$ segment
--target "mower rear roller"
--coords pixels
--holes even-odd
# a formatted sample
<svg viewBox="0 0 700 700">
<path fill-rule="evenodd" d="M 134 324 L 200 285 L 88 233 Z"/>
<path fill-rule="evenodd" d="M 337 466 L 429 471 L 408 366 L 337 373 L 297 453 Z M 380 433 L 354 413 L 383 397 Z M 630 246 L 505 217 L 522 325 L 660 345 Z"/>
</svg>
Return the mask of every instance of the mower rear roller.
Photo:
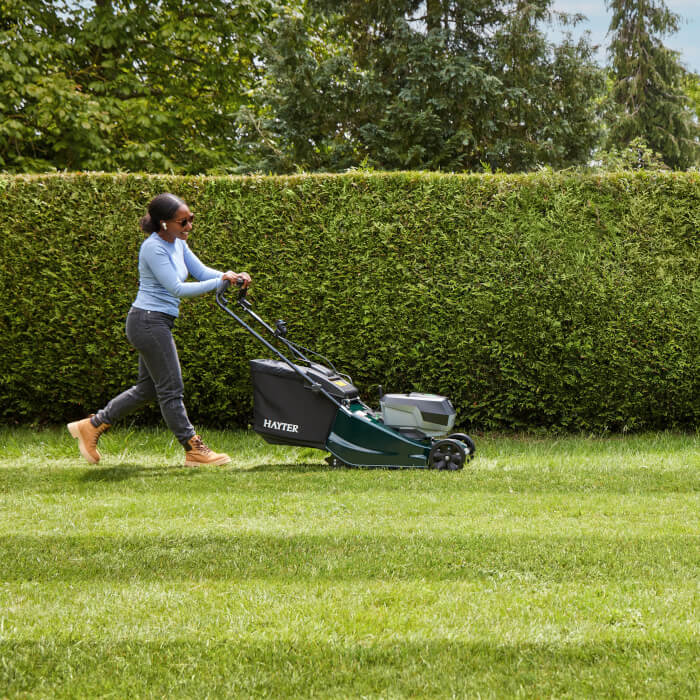
<svg viewBox="0 0 700 700">
<path fill-rule="evenodd" d="M 324 460 L 330 467 L 335 468 L 347 468 L 349 465 L 344 462 L 333 455 L 329 455 Z"/>
</svg>

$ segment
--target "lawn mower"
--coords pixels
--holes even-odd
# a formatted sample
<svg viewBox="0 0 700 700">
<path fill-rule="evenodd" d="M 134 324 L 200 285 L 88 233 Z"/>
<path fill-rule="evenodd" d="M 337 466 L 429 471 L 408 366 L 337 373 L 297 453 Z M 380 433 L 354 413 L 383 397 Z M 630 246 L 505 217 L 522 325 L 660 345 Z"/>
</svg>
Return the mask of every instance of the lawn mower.
<svg viewBox="0 0 700 700">
<path fill-rule="evenodd" d="M 454 425 L 456 413 L 448 398 L 439 395 L 413 392 L 407 394 L 393 393 L 383 394 L 380 386 L 380 411 L 373 410 L 360 399 L 359 392 L 348 375 L 340 373 L 326 357 L 288 340 L 286 321 L 278 320 L 273 328 L 253 310 L 245 288 L 239 287 L 235 305 L 226 297 L 230 283 L 226 282 L 216 294 L 216 303 L 279 359 L 250 359 L 254 404 L 253 429 L 269 443 L 316 448 L 330 453 L 326 460 L 332 467 L 426 468 L 444 470 L 459 470 L 474 457 L 474 441 L 464 433 L 449 433 Z M 262 328 L 260 333 L 231 308 L 252 318 Z M 291 360 L 273 342 L 282 347 L 292 356 Z M 262 336 L 266 331 L 271 340 Z"/>
</svg>

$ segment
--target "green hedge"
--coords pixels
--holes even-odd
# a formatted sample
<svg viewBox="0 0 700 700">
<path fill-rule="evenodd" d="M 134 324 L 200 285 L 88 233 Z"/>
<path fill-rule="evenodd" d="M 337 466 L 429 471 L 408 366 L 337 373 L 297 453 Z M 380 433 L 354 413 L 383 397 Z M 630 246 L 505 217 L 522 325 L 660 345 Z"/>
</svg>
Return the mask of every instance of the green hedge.
<svg viewBox="0 0 700 700">
<path fill-rule="evenodd" d="M 697 427 L 700 414 L 700 175 L 688 173 L 480 175 L 356 173 L 330 176 L 198 178 L 94 174 L 0 177 L 3 223 L 0 239 L 3 349 L 0 361 L 0 421 L 6 423 L 67 421 L 95 410 L 136 378 L 136 356 L 124 337 L 123 323 L 138 284 L 137 255 L 143 236 L 136 225 L 152 195 L 171 190 L 186 199 L 197 216 L 190 246 L 210 266 L 250 271 L 255 281 L 252 297 L 263 317 L 287 319 L 292 337 L 321 351 L 352 375 L 367 400 L 376 405 L 376 383 L 391 391 L 419 390 L 443 393 L 454 400 L 460 425 L 472 429 L 552 427 L 591 431 Z M 176 334 L 185 377 L 187 407 L 195 424 L 246 425 L 252 409 L 247 360 L 268 353 L 217 308 L 212 295 L 183 301 Z"/>
</svg>

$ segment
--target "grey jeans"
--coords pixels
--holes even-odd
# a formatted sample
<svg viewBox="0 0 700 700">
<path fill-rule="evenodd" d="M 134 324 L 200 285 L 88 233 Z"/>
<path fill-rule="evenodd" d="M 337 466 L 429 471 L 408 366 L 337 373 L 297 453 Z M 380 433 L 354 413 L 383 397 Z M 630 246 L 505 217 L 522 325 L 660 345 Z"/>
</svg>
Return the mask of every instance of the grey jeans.
<svg viewBox="0 0 700 700">
<path fill-rule="evenodd" d="M 138 376 L 136 383 L 130 388 L 114 398 L 94 416 L 96 421 L 111 424 L 157 398 L 165 423 L 183 446 L 196 434 L 188 418 L 184 403 L 184 388 L 179 360 L 172 333 L 175 317 L 161 312 L 143 310 L 133 306 L 127 315 L 126 332 L 128 340 L 139 353 Z"/>
</svg>

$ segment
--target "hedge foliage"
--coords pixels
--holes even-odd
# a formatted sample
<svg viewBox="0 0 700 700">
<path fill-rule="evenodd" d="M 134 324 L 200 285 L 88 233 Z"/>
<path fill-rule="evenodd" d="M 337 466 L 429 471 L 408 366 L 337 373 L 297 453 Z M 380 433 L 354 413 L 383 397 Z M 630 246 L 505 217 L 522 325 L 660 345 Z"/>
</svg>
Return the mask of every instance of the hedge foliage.
<svg viewBox="0 0 700 700">
<path fill-rule="evenodd" d="M 143 238 L 137 223 L 151 197 L 167 189 L 183 197 L 197 215 L 190 246 L 210 266 L 251 272 L 255 282 L 251 299 L 265 319 L 286 318 L 293 338 L 326 354 L 353 377 L 366 400 L 376 406 L 376 383 L 391 391 L 419 390 L 442 393 L 454 400 L 460 425 L 472 429 L 553 427 L 574 431 L 698 428 L 700 412 L 700 175 L 691 173 L 467 175 L 352 173 L 342 175 L 218 178 L 83 174 L 1 177 L 3 232 L 0 238 L 3 352 L 0 356 L 0 423 L 67 421 L 95 410 L 136 379 L 136 356 L 124 337 L 123 324 L 138 285 L 137 256 Z M 195 425 L 245 425 L 253 410 L 247 361 L 268 353 L 217 308 L 212 295 L 182 302 L 176 335 L 185 378 L 187 407 Z"/>
</svg>

